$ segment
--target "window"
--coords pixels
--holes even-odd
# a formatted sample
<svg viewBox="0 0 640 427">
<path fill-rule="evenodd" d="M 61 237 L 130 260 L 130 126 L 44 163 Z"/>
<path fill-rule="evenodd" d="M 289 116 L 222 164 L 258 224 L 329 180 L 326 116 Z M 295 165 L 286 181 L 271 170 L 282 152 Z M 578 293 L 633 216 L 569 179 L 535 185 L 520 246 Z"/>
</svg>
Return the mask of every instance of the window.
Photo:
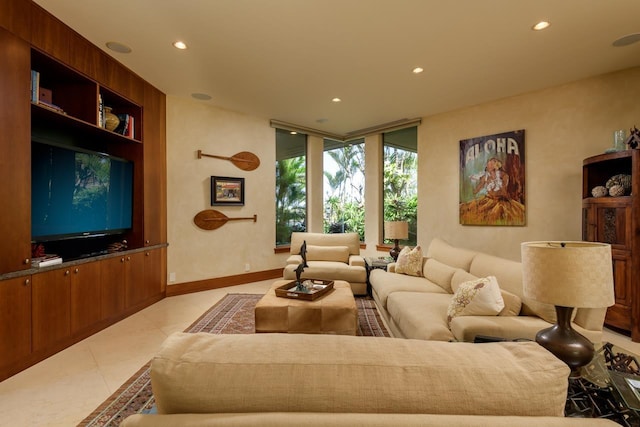
<svg viewBox="0 0 640 427">
<path fill-rule="evenodd" d="M 364 203 L 365 173 L 364 154 L 364 138 L 347 142 L 340 142 L 324 138 L 324 153 L 323 157 L 324 173 L 323 187 L 324 193 L 324 233 L 333 233 L 356 232 L 360 235 L 360 240 L 364 241 L 365 218 Z"/>
<path fill-rule="evenodd" d="M 306 135 L 293 133 L 276 128 L 276 246 L 290 244 L 291 232 L 306 231 Z"/>
<path fill-rule="evenodd" d="M 404 245 L 416 246 L 417 237 L 417 127 L 412 127 L 383 134 L 384 164 L 383 171 L 383 213 L 384 221 L 408 221 L 409 235 L 407 241 L 402 241 Z"/>
</svg>

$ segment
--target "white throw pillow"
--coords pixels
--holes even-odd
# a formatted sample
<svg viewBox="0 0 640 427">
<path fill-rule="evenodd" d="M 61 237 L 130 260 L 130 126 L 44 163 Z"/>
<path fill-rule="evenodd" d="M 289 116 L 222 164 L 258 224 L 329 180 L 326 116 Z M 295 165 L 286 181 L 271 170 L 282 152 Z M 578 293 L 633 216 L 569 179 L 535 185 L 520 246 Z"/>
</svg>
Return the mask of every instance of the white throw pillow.
<svg viewBox="0 0 640 427">
<path fill-rule="evenodd" d="M 395 272 L 401 274 L 406 274 L 408 275 L 422 277 L 423 255 L 421 247 L 418 245 L 412 251 L 407 245 L 403 248 L 398 256 L 395 267 Z"/>
<path fill-rule="evenodd" d="M 487 277 L 462 283 L 455 292 L 452 298 L 447 311 L 447 319 L 449 322 L 455 317 L 460 316 L 483 315 L 497 315 L 502 311 L 505 306 L 497 280 L 493 275 Z"/>
</svg>

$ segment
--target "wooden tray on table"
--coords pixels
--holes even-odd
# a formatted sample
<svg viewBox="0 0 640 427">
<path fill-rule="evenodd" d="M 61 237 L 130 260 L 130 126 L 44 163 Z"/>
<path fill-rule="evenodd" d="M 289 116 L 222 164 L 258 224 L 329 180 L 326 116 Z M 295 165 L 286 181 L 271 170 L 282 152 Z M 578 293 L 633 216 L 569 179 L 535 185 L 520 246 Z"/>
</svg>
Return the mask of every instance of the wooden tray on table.
<svg viewBox="0 0 640 427">
<path fill-rule="evenodd" d="M 303 281 L 310 280 L 314 284 L 314 288 L 309 292 L 295 291 L 297 281 L 294 280 L 276 288 L 275 291 L 276 296 L 286 298 L 313 301 L 332 291 L 334 286 L 334 282 L 325 280 L 315 279 L 303 279 Z"/>
</svg>

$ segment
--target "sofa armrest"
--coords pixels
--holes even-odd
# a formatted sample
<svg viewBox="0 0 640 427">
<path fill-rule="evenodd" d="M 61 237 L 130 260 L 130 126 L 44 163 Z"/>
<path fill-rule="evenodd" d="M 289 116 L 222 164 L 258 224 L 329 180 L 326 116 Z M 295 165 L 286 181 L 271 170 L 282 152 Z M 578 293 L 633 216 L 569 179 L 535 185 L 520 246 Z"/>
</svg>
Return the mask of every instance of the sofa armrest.
<svg viewBox="0 0 640 427">
<path fill-rule="evenodd" d="M 291 264 L 298 265 L 304 261 L 300 255 L 292 255 L 288 257 L 286 261 L 287 264 Z"/>
<path fill-rule="evenodd" d="M 349 258 L 349 262 L 348 262 L 350 266 L 358 266 L 365 267 L 365 262 L 363 257 L 359 255 L 350 255 Z"/>
</svg>

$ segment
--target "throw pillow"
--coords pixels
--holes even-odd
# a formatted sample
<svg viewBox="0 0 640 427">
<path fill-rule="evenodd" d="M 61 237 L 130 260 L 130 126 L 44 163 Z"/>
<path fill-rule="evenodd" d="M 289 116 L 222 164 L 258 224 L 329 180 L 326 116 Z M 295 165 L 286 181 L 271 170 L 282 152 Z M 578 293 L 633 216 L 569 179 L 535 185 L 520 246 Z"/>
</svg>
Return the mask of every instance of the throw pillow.
<svg viewBox="0 0 640 427">
<path fill-rule="evenodd" d="M 497 315 L 504 307 L 504 303 L 497 280 L 493 275 L 487 277 L 463 283 L 459 286 L 452 298 L 447 311 L 447 319 L 449 322 L 455 317 L 459 316 L 482 315 Z"/>
<path fill-rule="evenodd" d="M 405 274 L 413 276 L 422 277 L 423 254 L 420 246 L 419 245 L 412 249 L 407 246 L 403 248 L 398 256 L 395 267 L 395 272 L 401 274 Z"/>
</svg>

